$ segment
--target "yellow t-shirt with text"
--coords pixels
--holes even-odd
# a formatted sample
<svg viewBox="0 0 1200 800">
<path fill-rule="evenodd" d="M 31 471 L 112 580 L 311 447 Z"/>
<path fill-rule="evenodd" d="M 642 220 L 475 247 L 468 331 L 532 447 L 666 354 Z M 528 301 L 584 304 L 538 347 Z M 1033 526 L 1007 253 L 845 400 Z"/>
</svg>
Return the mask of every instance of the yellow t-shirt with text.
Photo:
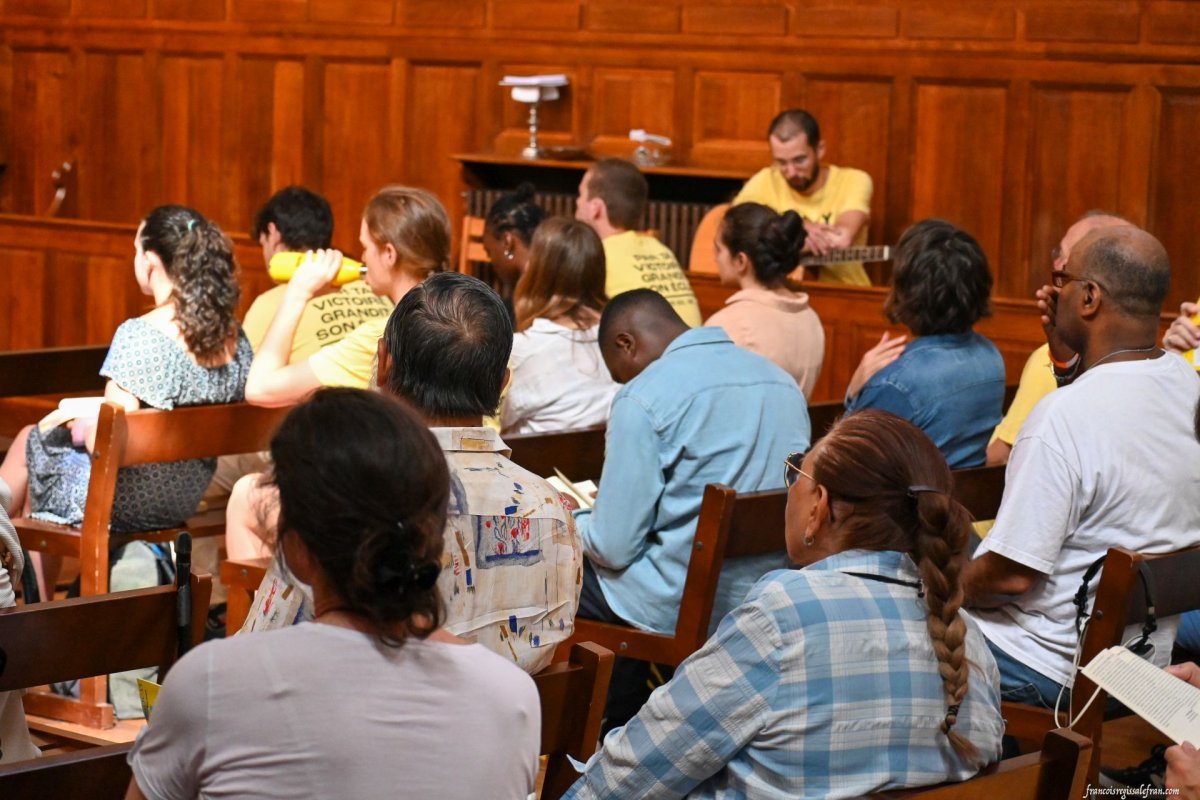
<svg viewBox="0 0 1200 800">
<path fill-rule="evenodd" d="M 610 299 L 622 293 L 641 288 L 651 289 L 659 293 L 669 302 L 685 323 L 692 327 L 700 327 L 702 320 L 698 303 L 688 280 L 672 251 L 653 236 L 634 231 L 626 231 L 604 238 L 603 243 L 606 259 L 606 293 Z"/>
<path fill-rule="evenodd" d="M 734 204 L 755 202 L 768 206 L 780 214 L 793 209 L 807 221 L 833 225 L 840 215 L 849 211 L 859 211 L 869 214 L 873 190 L 872 177 L 862 170 L 825 165 L 829 172 L 825 185 L 810 195 L 803 195 L 793 189 L 779 170 L 773 166 L 762 169 L 748 180 L 734 200 Z M 846 262 L 821 266 L 820 281 L 867 286 L 872 285 L 861 262 Z M 867 245 L 868 227 L 864 224 L 851 244 L 856 247 Z"/>
<path fill-rule="evenodd" d="M 370 319 L 357 327 L 341 340 L 321 349 L 307 360 L 320 385 L 327 387 L 368 388 L 373 376 L 378 343 L 385 330 L 388 316 Z"/>
<path fill-rule="evenodd" d="M 387 319 L 391 312 L 393 305 L 390 299 L 375 295 L 363 281 L 354 281 L 331 293 L 318 296 L 309 301 L 302 314 L 293 340 L 289 363 L 300 363 L 312 356 L 324 347 L 342 340 L 361 324 L 372 319 Z M 247 311 L 242 326 L 251 345 L 256 351 L 260 346 L 283 298 L 287 285 L 278 285 L 258 296 Z"/>
</svg>

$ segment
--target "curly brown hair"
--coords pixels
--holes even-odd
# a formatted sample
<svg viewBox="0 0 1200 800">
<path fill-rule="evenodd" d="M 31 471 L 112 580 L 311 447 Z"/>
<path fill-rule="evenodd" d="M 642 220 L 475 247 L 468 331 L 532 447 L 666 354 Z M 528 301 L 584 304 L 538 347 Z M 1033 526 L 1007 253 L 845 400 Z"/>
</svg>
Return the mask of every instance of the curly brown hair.
<svg viewBox="0 0 1200 800">
<path fill-rule="evenodd" d="M 175 319 L 187 348 L 199 363 L 219 361 L 225 356 L 230 339 L 237 334 L 236 308 L 240 294 L 237 278 L 237 268 L 230 241 L 217 225 L 190 208 L 178 205 L 164 205 L 154 209 L 143 220 L 140 240 L 143 251 L 158 256 L 173 286 L 170 300 L 174 308 Z"/>
</svg>

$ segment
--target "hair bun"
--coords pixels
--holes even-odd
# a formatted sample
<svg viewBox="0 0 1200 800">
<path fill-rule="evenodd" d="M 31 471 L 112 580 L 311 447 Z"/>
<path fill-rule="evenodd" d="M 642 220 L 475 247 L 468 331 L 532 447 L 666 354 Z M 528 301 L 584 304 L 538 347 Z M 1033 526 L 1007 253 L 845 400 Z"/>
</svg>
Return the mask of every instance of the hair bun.
<svg viewBox="0 0 1200 800">
<path fill-rule="evenodd" d="M 803 248 L 807 238 L 807 232 L 804 226 L 804 219 L 795 210 L 788 210 L 781 215 L 779 222 L 779 230 L 789 249 L 798 252 Z"/>
<path fill-rule="evenodd" d="M 537 189 L 531 182 L 525 181 L 517 186 L 513 193 L 514 199 L 520 202 L 528 202 L 533 200 L 537 193 Z"/>
</svg>

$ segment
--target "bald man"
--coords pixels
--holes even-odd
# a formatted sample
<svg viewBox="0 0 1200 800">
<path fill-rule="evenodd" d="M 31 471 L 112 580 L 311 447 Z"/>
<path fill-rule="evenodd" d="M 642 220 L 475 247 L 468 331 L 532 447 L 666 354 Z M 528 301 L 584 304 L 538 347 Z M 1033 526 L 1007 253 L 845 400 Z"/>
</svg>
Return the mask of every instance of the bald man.
<svg viewBox="0 0 1200 800">
<path fill-rule="evenodd" d="M 987 449 L 987 464 L 1001 464 L 1007 461 L 1014 442 L 1026 418 L 1041 398 L 1057 387 L 1060 379 L 1065 383 L 1070 381 L 1069 373 L 1077 363 L 1077 354 L 1070 351 L 1049 324 L 1049 317 L 1043 313 L 1042 320 L 1049 342 L 1033 351 L 1023 369 L 1016 394 L 1004 417 L 993 433 Z M 1086 213 L 1066 230 L 1058 246 L 1052 252 L 1052 272 L 1064 269 L 1076 244 L 1092 231 L 1132 224 L 1128 219 L 1098 209 Z"/>
<path fill-rule="evenodd" d="M 1180 357 L 1156 346 L 1158 319 L 1170 278 L 1167 254 L 1156 238 L 1132 225 L 1096 229 L 1084 236 L 1041 291 L 1048 329 L 1079 357 L 1069 384 L 1047 395 L 1032 411 L 1014 444 L 1002 502 L 995 525 L 963 572 L 965 597 L 998 662 L 1004 699 L 1051 707 L 1074 679 L 1072 661 L 1077 645 L 1074 598 L 1086 570 L 1112 546 L 1154 555 L 1200 544 L 1200 494 L 1194 490 L 1195 465 L 1200 463 L 1200 444 L 1193 434 L 1193 412 L 1200 397 L 1200 376 Z M 1178 619 L 1159 620 L 1151 642 L 1157 663 L 1167 664 Z M 1126 635 L 1138 636 L 1140 619 Z"/>
<path fill-rule="evenodd" d="M 704 488 L 709 483 L 726 484 L 741 492 L 783 488 L 783 461 L 790 453 L 807 451 L 811 438 L 805 400 L 791 376 L 769 360 L 735 346 L 720 327 L 689 328 L 664 297 L 647 288 L 619 294 L 604 309 L 599 328 L 600 351 L 613 378 L 624 385 L 613 401 L 606 437 L 605 460 L 594 509 L 574 512 L 586 559 L 578 615 L 664 633 L 674 632 Z M 726 563 L 713 612 L 713 624 L 742 599 L 762 573 L 787 565 L 783 554 Z M 637 663 L 618 658 L 606 713 L 608 729 L 624 723 L 639 709 L 649 693 Z"/>
</svg>

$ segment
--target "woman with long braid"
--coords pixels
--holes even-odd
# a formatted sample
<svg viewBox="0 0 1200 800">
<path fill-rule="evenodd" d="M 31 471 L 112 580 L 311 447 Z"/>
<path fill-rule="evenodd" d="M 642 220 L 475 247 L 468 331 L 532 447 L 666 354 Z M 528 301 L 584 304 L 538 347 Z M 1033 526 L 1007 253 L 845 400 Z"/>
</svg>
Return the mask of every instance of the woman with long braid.
<svg viewBox="0 0 1200 800">
<path fill-rule="evenodd" d="M 959 611 L 963 596 L 959 578 L 965 554 L 970 515 L 951 497 L 952 475 L 934 443 L 914 425 L 889 413 L 871 410 L 842 419 L 809 453 L 789 455 L 784 466 L 789 489 L 785 530 L 789 556 L 804 568 L 766 574 L 699 652 L 687 659 L 626 727 L 611 732 L 568 797 L 839 798 L 966 779 L 999 756 L 1003 731 L 996 665 L 980 633 Z"/>
</svg>

